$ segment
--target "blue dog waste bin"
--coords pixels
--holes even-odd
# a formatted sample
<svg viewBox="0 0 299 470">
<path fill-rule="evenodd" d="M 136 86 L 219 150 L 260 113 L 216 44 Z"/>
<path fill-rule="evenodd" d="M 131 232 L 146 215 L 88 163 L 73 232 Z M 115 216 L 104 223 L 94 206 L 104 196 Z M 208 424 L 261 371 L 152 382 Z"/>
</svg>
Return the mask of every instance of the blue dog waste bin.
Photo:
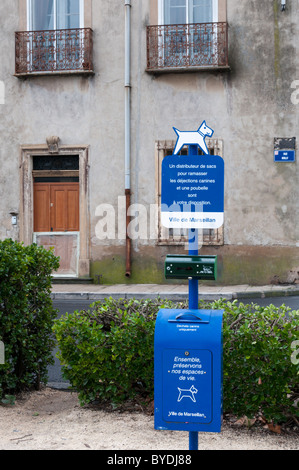
<svg viewBox="0 0 299 470">
<path fill-rule="evenodd" d="M 222 421 L 222 326 L 223 310 L 193 310 L 161 309 L 158 313 L 155 328 L 154 353 L 154 392 L 155 414 L 155 430 L 171 430 L 209 432 L 220 432 Z"/>
</svg>

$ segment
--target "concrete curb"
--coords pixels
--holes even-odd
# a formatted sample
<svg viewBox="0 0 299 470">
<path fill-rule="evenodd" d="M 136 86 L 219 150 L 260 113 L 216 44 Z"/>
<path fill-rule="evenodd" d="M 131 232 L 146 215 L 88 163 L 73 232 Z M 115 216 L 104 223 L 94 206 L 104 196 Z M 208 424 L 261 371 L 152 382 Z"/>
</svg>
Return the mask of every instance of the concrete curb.
<svg viewBox="0 0 299 470">
<path fill-rule="evenodd" d="M 125 298 L 126 299 L 132 298 L 139 299 L 154 299 L 158 298 L 176 301 L 183 301 L 188 299 L 188 286 L 169 287 L 169 290 L 161 289 L 157 286 L 150 289 L 143 289 L 142 285 L 134 286 L 130 286 L 126 290 L 122 285 L 118 290 L 118 286 L 103 286 L 102 290 L 97 290 L 93 291 L 92 288 L 86 289 L 81 285 L 76 286 L 76 292 L 73 286 L 70 290 L 66 284 L 64 288 L 60 287 L 60 291 L 53 289 L 51 296 L 52 300 L 76 300 L 76 299 L 93 301 L 102 300 L 111 297 L 115 299 Z M 282 297 L 295 296 L 299 295 L 299 286 L 287 286 L 284 288 L 279 286 L 255 287 L 248 286 L 246 289 L 239 288 L 230 287 L 224 287 L 210 291 L 199 291 L 199 299 L 210 301 L 222 299 L 233 300 L 238 299 L 238 300 L 255 298 L 278 297 Z"/>
</svg>

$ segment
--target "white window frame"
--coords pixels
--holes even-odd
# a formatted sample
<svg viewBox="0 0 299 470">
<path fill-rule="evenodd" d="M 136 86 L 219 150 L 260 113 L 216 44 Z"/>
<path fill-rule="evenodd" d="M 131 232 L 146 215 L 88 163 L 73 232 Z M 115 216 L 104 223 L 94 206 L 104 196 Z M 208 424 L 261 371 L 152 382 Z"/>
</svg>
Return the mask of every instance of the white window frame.
<svg viewBox="0 0 299 470">
<path fill-rule="evenodd" d="M 33 4 L 32 0 L 27 0 L 27 31 L 33 31 L 33 8 L 32 4 Z M 79 0 L 79 27 L 80 29 L 84 28 L 84 1 L 86 0 Z M 57 8 L 56 10 L 58 0 L 54 0 L 54 26 L 53 31 L 57 31 Z M 31 66 L 32 66 L 33 59 L 32 52 L 30 53 L 31 52 L 33 48 L 32 43 L 32 39 L 30 39 L 30 47 L 28 43 L 28 56 L 30 60 Z M 54 62 L 56 63 L 57 57 L 55 52 L 54 58 Z"/>
<path fill-rule="evenodd" d="M 163 66 L 167 60 L 164 44 L 165 44 L 164 31 L 158 39 L 160 46 L 158 51 L 163 51 L 159 57 L 159 63 Z M 158 5 L 158 25 L 165 25 L 165 0 L 159 0 Z M 194 11 L 190 7 L 190 5 L 193 0 L 185 0 L 186 4 L 186 18 L 185 25 L 193 24 L 193 18 L 190 18 L 190 11 Z M 218 23 L 218 4 L 219 0 L 212 0 L 213 15 L 211 23 Z M 185 54 L 186 52 L 188 57 L 192 55 L 193 51 L 192 47 L 189 42 L 189 35 L 187 35 L 186 49 Z M 212 46 L 212 52 L 217 46 L 217 30 L 214 34 L 214 38 Z"/>
<path fill-rule="evenodd" d="M 32 32 L 33 28 L 33 13 L 32 0 L 27 0 L 27 30 Z M 79 0 L 80 14 L 79 28 L 84 28 L 84 0 Z M 58 0 L 54 0 L 54 30 L 58 29 L 57 28 L 57 20 L 56 9 L 57 1 L 60 1 Z"/>
<path fill-rule="evenodd" d="M 158 23 L 159 25 L 163 25 L 165 24 L 164 13 L 164 0 L 159 0 L 158 5 Z M 219 0 L 213 0 L 213 17 L 212 22 L 218 22 L 218 4 Z M 189 4 L 186 10 L 186 24 L 190 24 L 189 17 L 189 9 L 190 11 Z M 190 0 L 186 0 L 186 2 L 192 1 Z"/>
</svg>

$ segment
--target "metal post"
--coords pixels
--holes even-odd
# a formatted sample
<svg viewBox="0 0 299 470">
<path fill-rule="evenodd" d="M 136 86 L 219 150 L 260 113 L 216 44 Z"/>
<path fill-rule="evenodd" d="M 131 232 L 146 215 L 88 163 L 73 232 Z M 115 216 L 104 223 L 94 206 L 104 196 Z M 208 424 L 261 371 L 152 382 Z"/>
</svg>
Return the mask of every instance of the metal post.
<svg viewBox="0 0 299 470">
<path fill-rule="evenodd" d="M 189 432 L 189 450 L 198 450 L 198 432 L 196 431 L 193 431 Z"/>
<path fill-rule="evenodd" d="M 198 279 L 189 279 L 189 309 L 198 309 Z M 198 229 L 189 229 L 189 255 L 198 255 Z M 197 155 L 197 145 L 189 145 L 189 155 Z"/>
<path fill-rule="evenodd" d="M 125 275 L 130 278 L 131 274 L 131 240 L 128 231 L 128 226 L 130 222 L 130 216 L 127 214 L 131 203 L 131 76 L 130 78 L 131 72 L 131 0 L 125 0 L 125 186 L 126 208 L 126 271 Z"/>
<path fill-rule="evenodd" d="M 196 279 L 189 279 L 189 308 L 192 309 L 198 309 L 198 280 Z M 198 248 L 196 250 L 194 246 L 198 247 L 198 231 L 197 229 L 189 229 L 189 255 L 198 255 Z"/>
<path fill-rule="evenodd" d="M 189 279 L 189 309 L 198 309 L 198 279 Z M 198 255 L 198 229 L 189 229 L 189 255 Z M 189 434 L 189 450 L 198 450 L 198 432 L 192 430 Z M 197 145 L 189 145 L 189 155 L 197 155 Z"/>
</svg>

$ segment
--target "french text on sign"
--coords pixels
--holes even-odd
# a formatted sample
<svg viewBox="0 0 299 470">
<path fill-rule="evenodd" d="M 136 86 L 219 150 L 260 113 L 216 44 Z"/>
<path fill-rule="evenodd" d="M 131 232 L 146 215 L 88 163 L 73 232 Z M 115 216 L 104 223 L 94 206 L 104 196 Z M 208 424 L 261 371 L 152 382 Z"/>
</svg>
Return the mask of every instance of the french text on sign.
<svg viewBox="0 0 299 470">
<path fill-rule="evenodd" d="M 161 221 L 162 225 L 168 228 L 181 228 L 214 229 L 220 228 L 223 224 L 224 214 L 224 163 L 222 157 L 215 155 L 207 155 L 203 156 L 193 155 L 185 156 L 175 155 L 171 155 L 163 158 L 162 167 L 161 206 Z"/>
</svg>

